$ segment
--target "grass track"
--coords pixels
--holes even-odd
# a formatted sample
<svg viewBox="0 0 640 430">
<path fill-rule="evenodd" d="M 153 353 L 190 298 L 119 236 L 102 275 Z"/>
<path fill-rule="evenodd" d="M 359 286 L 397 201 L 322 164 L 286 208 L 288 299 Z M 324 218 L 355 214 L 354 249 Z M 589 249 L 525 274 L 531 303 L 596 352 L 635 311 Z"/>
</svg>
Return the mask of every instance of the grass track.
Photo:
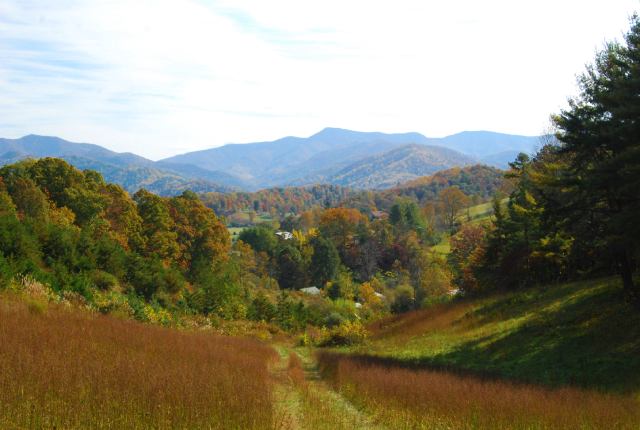
<svg viewBox="0 0 640 430">
<path fill-rule="evenodd" d="M 280 356 L 280 362 L 272 369 L 276 380 L 275 395 L 276 408 L 275 416 L 277 420 L 276 428 L 284 430 L 296 430 L 300 429 L 309 430 L 373 430 L 385 428 L 375 422 L 371 416 L 360 410 L 321 379 L 317 366 L 308 349 L 304 348 L 293 348 L 278 344 L 276 348 Z"/>
</svg>

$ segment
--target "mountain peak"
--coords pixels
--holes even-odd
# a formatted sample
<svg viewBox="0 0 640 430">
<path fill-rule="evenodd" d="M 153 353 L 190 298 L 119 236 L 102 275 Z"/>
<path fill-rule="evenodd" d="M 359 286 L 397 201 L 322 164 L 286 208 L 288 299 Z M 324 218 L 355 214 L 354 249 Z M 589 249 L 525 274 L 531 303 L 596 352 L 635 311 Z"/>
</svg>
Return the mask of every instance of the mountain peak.
<svg viewBox="0 0 640 430">
<path fill-rule="evenodd" d="M 326 127 L 319 132 L 312 135 L 308 139 L 328 138 L 326 139 L 339 139 L 350 138 L 361 135 L 367 134 L 367 133 L 350 130 L 346 129 L 331 127 Z"/>
</svg>

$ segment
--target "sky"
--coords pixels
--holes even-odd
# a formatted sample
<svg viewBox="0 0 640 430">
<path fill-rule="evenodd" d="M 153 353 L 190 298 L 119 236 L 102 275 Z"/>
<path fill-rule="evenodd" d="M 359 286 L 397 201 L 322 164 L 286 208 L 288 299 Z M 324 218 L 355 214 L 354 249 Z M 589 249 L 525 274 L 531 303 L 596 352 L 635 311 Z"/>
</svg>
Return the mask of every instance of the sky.
<svg viewBox="0 0 640 430">
<path fill-rule="evenodd" d="M 548 129 L 550 115 L 565 106 L 568 97 L 577 93 L 576 78 L 606 41 L 622 38 L 633 12 L 640 9 L 639 0 L 542 0 L 534 1 L 490 0 L 424 1 L 332 0 L 314 1 L 288 0 L 0 0 L 0 137 L 15 138 L 29 134 L 54 135 L 71 141 L 95 143 L 120 152 L 129 151 L 154 159 L 230 143 L 271 140 L 290 135 L 309 136 L 328 126 L 364 131 L 401 132 L 416 131 L 435 138 L 467 130 L 486 130 L 536 136 Z"/>
</svg>

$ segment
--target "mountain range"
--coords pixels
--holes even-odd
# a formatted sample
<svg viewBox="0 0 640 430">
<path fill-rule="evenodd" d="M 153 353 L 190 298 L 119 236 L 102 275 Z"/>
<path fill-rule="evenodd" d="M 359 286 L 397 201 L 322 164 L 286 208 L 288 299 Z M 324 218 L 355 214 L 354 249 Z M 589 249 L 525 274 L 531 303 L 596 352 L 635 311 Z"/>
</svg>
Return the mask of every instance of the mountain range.
<svg viewBox="0 0 640 430">
<path fill-rule="evenodd" d="M 362 132 L 333 128 L 327 128 L 307 138 L 288 137 L 268 142 L 234 144 L 178 155 L 156 162 L 131 153 L 117 153 L 97 145 L 71 142 L 55 137 L 30 135 L 17 139 L 0 139 L 0 165 L 26 158 L 60 157 L 81 169 L 99 170 L 107 181 L 119 183 L 131 193 L 142 187 L 163 195 L 176 194 L 188 189 L 198 192 L 212 191 L 249 190 L 279 186 L 327 183 L 362 189 L 376 189 L 385 188 L 448 168 L 481 163 L 503 168 L 520 152 L 533 152 L 541 138 L 482 131 L 461 133 L 441 138 L 429 138 L 417 133 L 390 134 L 375 132 Z"/>
</svg>

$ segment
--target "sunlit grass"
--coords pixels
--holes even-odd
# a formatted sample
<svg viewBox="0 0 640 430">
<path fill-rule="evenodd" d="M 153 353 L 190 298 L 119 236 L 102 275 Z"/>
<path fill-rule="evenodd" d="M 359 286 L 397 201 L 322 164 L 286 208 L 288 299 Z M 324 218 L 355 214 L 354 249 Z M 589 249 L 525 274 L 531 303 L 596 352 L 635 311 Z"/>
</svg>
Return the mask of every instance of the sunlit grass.
<svg viewBox="0 0 640 430">
<path fill-rule="evenodd" d="M 263 429 L 272 425 L 272 395 L 268 364 L 275 356 L 272 349 L 254 340 L 217 336 L 202 332 L 184 332 L 101 316 L 50 305 L 43 310 L 0 296 L 0 428 L 122 428 L 127 429 L 172 428 Z"/>
<path fill-rule="evenodd" d="M 572 388 L 550 389 L 440 371 L 403 369 L 391 362 L 368 357 L 354 357 L 322 351 L 318 356 L 324 374 L 342 394 L 374 416 L 376 420 L 394 429 L 602 429 L 637 429 L 640 424 L 640 404 L 632 398 Z"/>
<path fill-rule="evenodd" d="M 442 305 L 387 319 L 370 325 L 372 335 L 369 344 L 349 350 L 354 352 L 396 359 L 408 365 L 435 368 L 453 368 L 554 387 L 575 386 L 615 392 L 640 394 L 640 314 L 625 302 L 617 277 L 598 280 L 570 283 L 495 295 L 489 298 L 473 299 Z"/>
</svg>

